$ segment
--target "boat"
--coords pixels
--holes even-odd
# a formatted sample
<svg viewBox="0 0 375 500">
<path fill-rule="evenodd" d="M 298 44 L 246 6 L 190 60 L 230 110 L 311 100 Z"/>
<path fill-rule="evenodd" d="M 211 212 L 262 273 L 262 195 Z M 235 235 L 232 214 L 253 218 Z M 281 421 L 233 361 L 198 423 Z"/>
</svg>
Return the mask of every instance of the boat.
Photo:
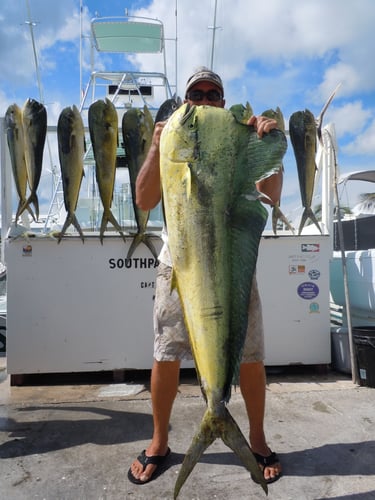
<svg viewBox="0 0 375 500">
<path fill-rule="evenodd" d="M 57 177 L 45 224 L 45 230 L 30 237 L 4 232 L 4 240 L 8 282 L 7 305 L 7 368 L 13 385 L 22 384 L 23 375 L 38 373 L 59 373 L 112 371 L 116 373 L 134 369 L 149 369 L 152 365 L 152 310 L 155 291 L 155 269 L 158 263 L 145 245 L 140 245 L 130 260 L 127 256 L 135 223 L 132 211 L 129 182 L 126 177 L 126 159 L 120 136 L 118 152 L 119 159 L 117 173 L 122 179 L 115 194 L 112 208 L 125 234 L 125 243 L 117 231 L 107 231 L 102 245 L 99 240 L 100 203 L 95 183 L 93 155 L 89 148 L 85 158 L 85 185 L 81 189 L 77 215 L 85 236 L 84 244 L 72 226 L 59 245 L 49 233 L 52 228 L 60 228 L 65 217 L 61 179 Z M 266 366 L 283 366 L 291 364 L 328 365 L 331 359 L 329 329 L 329 260 L 332 250 L 330 226 L 330 208 L 322 211 L 321 232 L 306 227 L 300 236 L 288 230 L 280 230 L 277 235 L 265 233 L 262 238 L 258 267 L 258 283 L 265 310 L 271 310 L 275 313 L 264 317 Z M 163 68 L 159 73 L 144 73 L 132 70 L 98 71 L 93 67 L 79 107 L 85 122 L 89 105 L 96 99 L 109 98 L 117 108 L 119 117 L 130 107 L 143 107 L 146 103 L 154 114 L 163 101 L 174 96 Z M 145 37 L 163 62 L 164 30 L 159 20 L 125 18 L 95 18 L 90 25 L 95 51 L 134 49 L 134 34 L 141 34 L 139 44 L 146 50 Z M 320 145 L 316 158 L 320 168 L 322 194 L 327 201 L 322 208 L 330 206 L 332 156 Z M 161 213 L 157 209 L 150 217 L 150 230 L 157 250 L 161 248 Z M 12 213 L 6 202 L 3 209 L 3 231 L 12 224 Z M 11 199 L 12 178 L 4 181 L 6 200 Z M 189 361 L 182 366 L 191 367 L 194 363 Z"/>
<path fill-rule="evenodd" d="M 357 367 L 359 361 L 362 367 L 368 364 L 373 352 L 371 339 L 375 328 L 375 214 L 372 207 L 362 203 L 355 206 L 349 214 L 345 214 L 343 218 L 334 220 L 333 225 L 333 251 L 330 263 L 330 299 L 332 364 L 337 370 L 345 373 L 352 374 L 354 380 L 366 385 L 366 371 Z M 356 181 L 375 182 L 375 169 L 374 170 L 357 171 L 344 175 L 339 179 L 338 184 L 344 185 L 348 182 Z"/>
<path fill-rule="evenodd" d="M 333 253 L 330 265 L 330 284 L 332 307 L 337 306 L 341 308 L 342 322 L 343 327 L 347 324 L 347 309 L 344 288 L 344 280 L 342 263 L 343 251 L 346 262 L 346 269 L 349 293 L 350 311 L 353 325 L 370 326 L 375 326 L 375 214 L 361 203 L 353 208 L 352 214 L 345 215 L 341 221 L 342 227 L 343 241 L 340 243 L 339 232 L 339 220 L 334 221 L 333 240 Z M 375 170 L 355 171 L 339 178 L 339 184 L 344 184 L 350 181 L 362 181 L 375 183 Z"/>
</svg>

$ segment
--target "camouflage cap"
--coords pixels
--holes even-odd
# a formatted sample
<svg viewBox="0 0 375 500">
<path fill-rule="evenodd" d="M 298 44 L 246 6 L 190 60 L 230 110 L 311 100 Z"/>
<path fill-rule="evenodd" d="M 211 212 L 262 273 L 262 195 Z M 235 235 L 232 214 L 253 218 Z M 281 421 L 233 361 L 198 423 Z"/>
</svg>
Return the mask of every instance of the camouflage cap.
<svg viewBox="0 0 375 500">
<path fill-rule="evenodd" d="M 215 73 L 205 66 L 200 66 L 202 67 L 197 68 L 193 75 L 188 79 L 186 86 L 185 97 L 192 86 L 201 81 L 209 81 L 215 84 L 222 92 L 224 94 L 223 84 L 221 79 L 219 75 Z"/>
</svg>

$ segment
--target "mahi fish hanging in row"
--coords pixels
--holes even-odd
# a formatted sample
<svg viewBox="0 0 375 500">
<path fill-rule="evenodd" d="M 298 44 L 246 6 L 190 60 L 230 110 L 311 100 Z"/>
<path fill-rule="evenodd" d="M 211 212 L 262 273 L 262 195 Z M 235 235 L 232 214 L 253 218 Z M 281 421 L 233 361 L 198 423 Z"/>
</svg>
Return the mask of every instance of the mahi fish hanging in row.
<svg viewBox="0 0 375 500">
<path fill-rule="evenodd" d="M 25 101 L 22 111 L 17 104 L 10 105 L 6 111 L 5 118 L 5 124 L 7 139 L 11 162 L 13 176 L 19 201 L 15 219 L 15 224 L 26 209 L 36 222 L 39 217 L 39 203 L 37 192 L 42 172 L 43 154 L 47 129 L 47 112 L 45 107 L 42 103 L 30 98 Z M 29 193 L 27 196 L 27 185 L 29 188 Z M 32 203 L 34 207 L 34 212 L 31 207 Z"/>
<path fill-rule="evenodd" d="M 122 120 L 122 133 L 125 151 L 128 165 L 133 207 L 137 228 L 137 232 L 134 236 L 126 258 L 130 258 L 139 244 L 143 242 L 150 250 L 156 260 L 158 255 L 150 237 L 146 232 L 150 211 L 139 208 L 136 202 L 136 179 L 151 145 L 154 127 L 154 122 L 151 114 L 146 104 L 143 109 L 132 108 L 126 111 Z M 181 101 L 173 97 L 165 101 L 160 107 L 155 118 L 155 123 L 167 120 L 173 113 L 181 105 Z"/>
</svg>

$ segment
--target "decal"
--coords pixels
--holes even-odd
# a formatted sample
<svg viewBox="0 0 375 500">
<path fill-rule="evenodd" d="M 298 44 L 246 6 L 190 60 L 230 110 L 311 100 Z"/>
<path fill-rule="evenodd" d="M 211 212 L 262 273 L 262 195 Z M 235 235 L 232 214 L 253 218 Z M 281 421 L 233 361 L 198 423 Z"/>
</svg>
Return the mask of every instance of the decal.
<svg viewBox="0 0 375 500">
<path fill-rule="evenodd" d="M 310 313 L 319 313 L 320 311 L 320 307 L 318 303 L 316 302 L 311 302 L 309 306 L 309 309 Z"/>
<path fill-rule="evenodd" d="M 25 256 L 31 256 L 32 254 L 32 245 L 28 244 L 26 245 L 24 245 L 22 249 L 22 255 Z"/>
<path fill-rule="evenodd" d="M 313 299 L 317 297 L 319 293 L 319 288 L 315 283 L 309 282 L 303 282 L 298 286 L 297 291 L 298 295 L 302 298 L 308 300 L 309 300 Z"/>
<path fill-rule="evenodd" d="M 320 250 L 320 244 L 318 243 L 309 244 L 305 243 L 306 244 L 301 244 L 301 251 L 304 252 L 319 252 Z"/>
<path fill-rule="evenodd" d="M 291 264 L 293 265 L 289 265 L 289 274 L 304 274 L 305 272 L 305 265 Z"/>
<path fill-rule="evenodd" d="M 313 269 L 308 272 L 309 279 L 310 278 L 312 280 L 318 280 L 320 277 L 320 271 L 316 269 Z"/>
<path fill-rule="evenodd" d="M 314 262 L 319 260 L 320 258 L 320 254 L 316 252 L 311 252 L 313 253 L 295 254 L 289 255 L 288 258 L 290 264 L 308 264 L 312 265 Z"/>
</svg>

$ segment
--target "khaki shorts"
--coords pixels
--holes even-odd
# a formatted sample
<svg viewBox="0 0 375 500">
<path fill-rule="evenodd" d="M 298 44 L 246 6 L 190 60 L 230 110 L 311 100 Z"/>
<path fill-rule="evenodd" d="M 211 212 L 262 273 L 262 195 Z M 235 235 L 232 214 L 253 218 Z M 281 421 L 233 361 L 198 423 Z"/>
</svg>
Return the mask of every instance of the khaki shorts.
<svg viewBox="0 0 375 500">
<path fill-rule="evenodd" d="M 154 331 L 155 335 L 154 346 L 154 358 L 158 361 L 190 360 L 192 357 L 187 331 L 185 327 L 182 311 L 178 294 L 175 288 L 171 292 L 171 267 L 159 263 L 156 281 L 156 290 L 154 308 Z M 249 307 L 249 321 L 242 359 L 242 363 L 256 362 L 263 361 L 264 357 L 264 347 L 263 324 L 261 303 L 257 285 L 256 279 L 254 276 Z"/>
</svg>

